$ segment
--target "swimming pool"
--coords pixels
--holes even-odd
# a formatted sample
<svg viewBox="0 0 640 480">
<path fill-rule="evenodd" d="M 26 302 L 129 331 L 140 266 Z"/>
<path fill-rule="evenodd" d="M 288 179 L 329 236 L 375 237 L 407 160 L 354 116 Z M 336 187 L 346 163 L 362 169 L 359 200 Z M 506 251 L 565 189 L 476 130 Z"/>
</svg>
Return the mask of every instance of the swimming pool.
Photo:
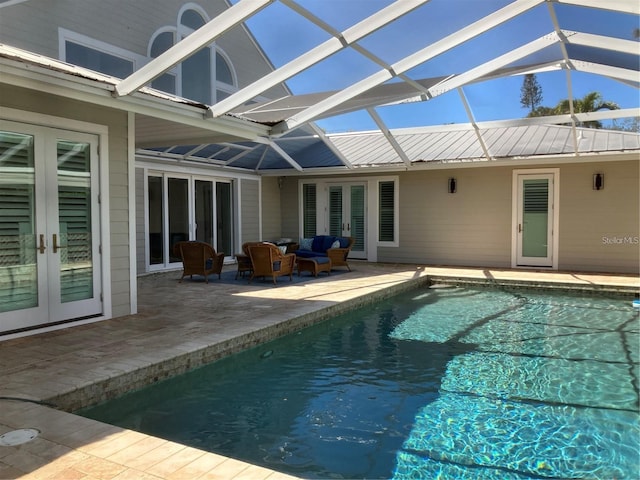
<svg viewBox="0 0 640 480">
<path fill-rule="evenodd" d="M 629 300 L 519 290 L 458 288 L 421 288 L 360 309 L 93 408 L 83 409 L 79 414 L 307 478 L 471 478 L 475 479 L 580 478 L 635 478 L 640 465 L 639 379 L 640 359 L 640 329 L 638 313 Z"/>
</svg>

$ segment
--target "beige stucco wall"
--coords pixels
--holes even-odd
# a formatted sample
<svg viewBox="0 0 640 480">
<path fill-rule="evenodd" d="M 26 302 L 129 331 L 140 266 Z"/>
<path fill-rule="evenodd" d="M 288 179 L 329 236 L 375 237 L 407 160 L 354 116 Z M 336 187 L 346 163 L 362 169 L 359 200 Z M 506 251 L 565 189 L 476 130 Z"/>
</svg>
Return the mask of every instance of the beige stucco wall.
<svg viewBox="0 0 640 480">
<path fill-rule="evenodd" d="M 561 167 L 559 268 L 569 270 L 639 273 L 640 247 L 638 238 L 640 234 L 640 200 L 639 187 L 640 181 L 639 160 L 634 161 L 578 164 L 565 165 Z M 604 174 L 604 189 L 598 191 L 592 189 L 592 179 L 595 172 Z"/>
<path fill-rule="evenodd" d="M 406 172 L 400 174 L 399 185 L 399 248 L 378 248 L 378 261 L 455 265 L 505 267 L 510 266 L 511 180 L 511 168 L 466 168 L 453 171 L 441 170 Z M 455 177 L 457 181 L 457 193 L 448 194 L 447 185 L 449 177 Z"/>
<path fill-rule="evenodd" d="M 300 227 L 298 193 L 298 180 L 294 177 L 284 177 L 282 190 L 280 191 L 281 199 L 281 218 L 282 232 L 281 236 L 298 241 L 299 237 Z"/>
<path fill-rule="evenodd" d="M 282 229 L 280 211 L 281 213 L 281 192 L 278 183 L 278 177 L 262 177 L 262 236 L 261 240 L 272 241 L 278 240 L 282 237 L 281 233 Z"/>
<path fill-rule="evenodd" d="M 260 218 L 258 205 L 259 205 L 259 180 L 240 179 L 239 183 L 240 187 L 240 226 L 241 230 L 240 239 L 240 244 L 251 241 L 255 241 L 260 239 Z"/>
<path fill-rule="evenodd" d="M 112 300 L 112 313 L 114 317 L 131 313 L 130 296 L 129 213 L 128 182 L 128 153 L 127 132 L 128 118 L 126 113 L 93 105 L 88 106 L 81 102 L 11 86 L 1 85 L 0 90 L 0 106 L 91 123 L 108 127 L 109 142 L 108 146 L 109 158 L 99 160 L 108 162 L 109 180 L 109 219 L 102 219 L 109 222 L 111 263 L 105 267 L 110 269 Z"/>
<path fill-rule="evenodd" d="M 640 273 L 640 192 L 639 160 L 633 159 L 623 161 L 548 163 L 544 165 L 523 165 L 425 170 L 398 173 L 399 203 L 399 241 L 397 247 L 369 246 L 369 259 L 377 252 L 377 261 L 424 264 L 506 268 L 511 268 L 512 246 L 513 171 L 519 169 L 559 169 L 559 198 L 555 200 L 559 215 L 558 248 L 558 270 L 602 272 Z M 297 189 L 285 187 L 282 192 L 282 203 L 288 211 L 291 204 L 296 206 L 286 221 L 283 208 L 283 234 L 296 238 L 299 234 Z M 597 172 L 605 174 L 605 188 L 599 192 L 592 189 L 592 175 Z M 457 178 L 457 193 L 448 193 L 447 184 L 450 177 Z"/>
</svg>

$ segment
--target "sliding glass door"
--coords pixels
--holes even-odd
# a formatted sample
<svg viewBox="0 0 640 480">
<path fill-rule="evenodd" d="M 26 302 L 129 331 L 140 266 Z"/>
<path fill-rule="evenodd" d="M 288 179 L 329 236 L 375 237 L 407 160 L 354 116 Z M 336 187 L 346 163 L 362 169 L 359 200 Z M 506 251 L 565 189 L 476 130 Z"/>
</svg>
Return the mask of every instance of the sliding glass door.
<svg viewBox="0 0 640 480">
<path fill-rule="evenodd" d="M 173 266 L 180 261 L 173 253 L 173 247 L 178 241 L 195 240 L 210 243 L 218 252 L 223 252 L 228 256 L 232 256 L 233 234 L 233 219 L 232 182 L 193 176 L 175 176 L 167 172 L 155 174 L 150 172 L 147 177 L 147 224 L 148 240 L 147 257 L 149 270 L 159 270 Z"/>
</svg>

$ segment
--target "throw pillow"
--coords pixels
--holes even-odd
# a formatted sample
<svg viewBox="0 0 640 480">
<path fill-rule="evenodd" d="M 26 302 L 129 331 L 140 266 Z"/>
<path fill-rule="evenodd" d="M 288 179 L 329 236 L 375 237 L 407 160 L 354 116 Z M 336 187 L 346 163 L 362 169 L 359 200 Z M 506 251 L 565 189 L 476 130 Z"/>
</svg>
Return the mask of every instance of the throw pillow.
<svg viewBox="0 0 640 480">
<path fill-rule="evenodd" d="M 302 238 L 300 244 L 300 249 L 303 250 L 311 250 L 312 248 L 312 246 L 313 238 Z"/>
<path fill-rule="evenodd" d="M 341 241 L 337 240 L 336 241 L 335 240 L 331 246 L 331 248 L 340 248 L 340 242 Z"/>
</svg>

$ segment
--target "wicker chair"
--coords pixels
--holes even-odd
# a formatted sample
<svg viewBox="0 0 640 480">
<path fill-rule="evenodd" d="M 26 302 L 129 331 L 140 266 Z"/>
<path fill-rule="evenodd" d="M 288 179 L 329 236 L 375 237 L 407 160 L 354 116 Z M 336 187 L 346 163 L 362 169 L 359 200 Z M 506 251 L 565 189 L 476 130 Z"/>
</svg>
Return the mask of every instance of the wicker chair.
<svg viewBox="0 0 640 480">
<path fill-rule="evenodd" d="M 350 272 L 351 270 L 347 258 L 351 250 L 354 243 L 354 237 L 346 237 L 349 241 L 348 245 L 344 248 L 331 248 L 327 250 L 327 255 L 331 260 L 332 268 L 340 266 L 346 266 Z"/>
<path fill-rule="evenodd" d="M 207 284 L 208 282 L 208 275 L 213 274 L 217 274 L 221 279 L 221 273 L 224 263 L 224 253 L 218 252 L 209 244 L 204 242 L 190 241 L 178 242 L 174 245 L 174 254 L 182 260 L 183 264 L 183 272 L 179 282 L 188 274 L 192 278 L 193 274 L 204 276 Z"/>
<path fill-rule="evenodd" d="M 247 273 L 252 273 L 253 268 L 249 252 L 249 247 L 262 244 L 264 242 L 245 242 L 242 246 L 242 254 L 236 254 L 235 256 L 237 263 L 237 271 L 235 279 L 237 280 L 239 277 L 243 277 Z"/>
<path fill-rule="evenodd" d="M 284 254 L 276 245 L 267 243 L 248 246 L 248 248 L 253 270 L 250 278 L 249 283 L 256 277 L 264 277 L 271 276 L 275 285 L 277 277 L 287 275 L 292 279 L 296 258 L 296 254 Z"/>
</svg>

